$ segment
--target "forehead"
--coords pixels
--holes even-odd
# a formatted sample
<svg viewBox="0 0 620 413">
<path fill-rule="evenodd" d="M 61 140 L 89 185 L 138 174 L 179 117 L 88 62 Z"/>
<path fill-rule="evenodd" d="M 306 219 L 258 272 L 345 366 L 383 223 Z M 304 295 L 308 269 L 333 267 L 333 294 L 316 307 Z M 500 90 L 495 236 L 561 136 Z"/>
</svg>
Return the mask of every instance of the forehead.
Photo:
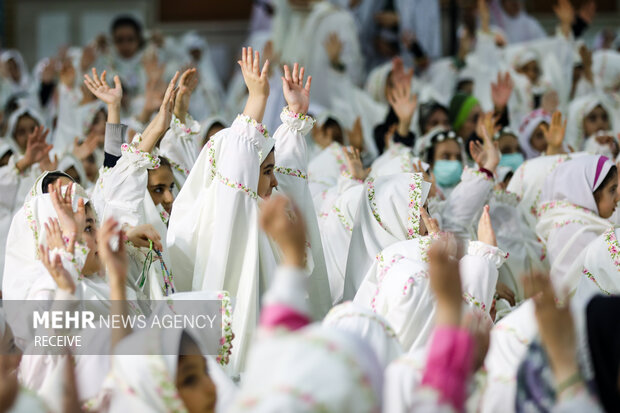
<svg viewBox="0 0 620 413">
<path fill-rule="evenodd" d="M 169 185 L 174 183 L 174 176 L 170 167 L 168 166 L 160 166 L 159 168 L 150 170 L 148 172 L 148 185 L 158 185 L 162 184 Z"/>
<path fill-rule="evenodd" d="M 263 169 L 267 167 L 271 167 L 274 166 L 275 162 L 275 151 L 272 150 L 267 156 L 261 165 L 261 169 Z"/>
<path fill-rule="evenodd" d="M 441 152 L 460 153 L 460 147 L 458 143 L 454 140 L 452 139 L 448 139 L 441 142 L 439 142 L 435 144 L 435 151 L 437 152 Z"/>
<path fill-rule="evenodd" d="M 503 134 L 505 135 L 501 135 L 498 140 L 498 144 L 503 145 L 509 144 L 518 143 L 518 139 L 513 135 L 509 134 Z"/>
</svg>

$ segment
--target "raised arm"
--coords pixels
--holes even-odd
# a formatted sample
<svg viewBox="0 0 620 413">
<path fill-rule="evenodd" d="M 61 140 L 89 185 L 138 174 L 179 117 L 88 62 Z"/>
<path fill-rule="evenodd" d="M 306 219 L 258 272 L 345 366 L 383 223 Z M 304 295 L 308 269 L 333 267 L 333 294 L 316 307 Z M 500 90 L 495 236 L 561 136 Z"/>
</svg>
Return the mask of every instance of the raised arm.
<svg viewBox="0 0 620 413">
<path fill-rule="evenodd" d="M 84 74 L 84 84 L 96 97 L 107 105 L 108 114 L 107 117 L 107 123 L 116 124 L 120 123 L 120 117 L 121 103 L 123 92 L 119 76 L 114 76 L 114 88 L 111 88 L 106 81 L 106 73 L 105 69 L 99 77 L 96 68 L 92 68 L 92 79 L 88 74 Z"/>
<path fill-rule="evenodd" d="M 248 89 L 248 98 L 243 113 L 244 115 L 249 117 L 260 123 L 262 122 L 270 89 L 268 77 L 269 61 L 265 61 L 261 71 L 260 66 L 260 55 L 258 51 L 253 51 L 252 47 L 246 48 L 242 48 L 242 58 L 237 63 L 240 65 L 245 83 Z"/>
</svg>

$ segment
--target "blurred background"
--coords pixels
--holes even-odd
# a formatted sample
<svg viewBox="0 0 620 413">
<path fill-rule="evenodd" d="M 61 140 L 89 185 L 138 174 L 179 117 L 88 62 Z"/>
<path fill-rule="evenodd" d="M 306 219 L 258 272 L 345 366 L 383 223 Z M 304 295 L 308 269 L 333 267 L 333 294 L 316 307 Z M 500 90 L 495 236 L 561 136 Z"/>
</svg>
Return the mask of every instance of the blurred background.
<svg viewBox="0 0 620 413">
<path fill-rule="evenodd" d="M 0 0 L 0 36 L 2 40 L 1 48 L 16 48 L 22 52 L 26 64 L 31 68 L 38 61 L 66 45 L 81 46 L 88 44 L 100 34 L 109 36 L 112 19 L 120 14 L 133 16 L 144 25 L 146 37 L 155 33 L 177 37 L 190 30 L 194 30 L 206 38 L 219 77 L 225 84 L 230 78 L 236 54 L 252 30 L 269 29 L 269 16 L 273 11 L 272 0 L 17 0 Z M 441 47 L 444 55 L 453 54 L 457 50 L 456 39 L 457 28 L 466 18 L 467 10 L 476 7 L 476 0 L 435 0 L 440 3 L 442 40 Z M 596 0 L 596 18 L 583 37 L 587 43 L 592 43 L 605 27 L 617 31 L 620 25 L 620 0 Z M 524 0 L 525 9 L 550 33 L 554 31 L 557 19 L 553 12 L 553 0 Z M 583 1 L 573 0 L 577 10 Z M 338 3 L 344 3 L 348 0 L 339 0 Z"/>
</svg>

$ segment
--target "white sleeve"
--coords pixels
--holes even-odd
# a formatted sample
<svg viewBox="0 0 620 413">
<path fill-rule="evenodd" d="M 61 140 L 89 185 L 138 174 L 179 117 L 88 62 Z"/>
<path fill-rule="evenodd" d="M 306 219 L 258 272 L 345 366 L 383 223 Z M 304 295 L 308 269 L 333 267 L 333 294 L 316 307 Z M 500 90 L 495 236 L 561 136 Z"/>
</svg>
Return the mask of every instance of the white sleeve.
<svg viewBox="0 0 620 413">
<path fill-rule="evenodd" d="M 172 166 L 176 169 L 182 172 L 187 176 L 196 161 L 199 154 L 199 146 L 197 140 L 199 138 L 200 124 L 187 113 L 185 123 L 181 122 L 180 119 L 173 115 L 169 128 L 160 142 L 159 153 L 170 161 Z"/>
<path fill-rule="evenodd" d="M 301 269 L 295 267 L 279 266 L 271 285 L 263 297 L 262 306 L 275 305 L 289 307 L 301 314 L 307 315 L 311 319 L 311 312 L 307 298 L 307 277 Z"/>
<path fill-rule="evenodd" d="M 460 182 L 449 195 L 442 209 L 441 217 L 442 219 L 442 230 L 448 232 L 452 232 L 462 241 L 469 239 L 469 230 L 474 224 L 474 219 L 480 212 L 484 205 L 488 202 L 494 185 L 494 181 L 484 173 L 474 169 L 466 167 L 463 172 Z"/>
<path fill-rule="evenodd" d="M 135 146 L 135 142 L 140 140 L 139 135 L 132 144 L 123 144 L 121 148 L 121 157 L 113 168 L 109 169 L 97 185 L 95 191 L 100 193 L 99 197 L 103 199 L 103 216 L 99 218 L 102 222 L 112 216 L 122 224 L 139 225 L 143 214 L 142 209 L 148 181 L 148 168 L 156 169 L 159 165 L 159 159 L 147 152 L 142 152 Z"/>
<path fill-rule="evenodd" d="M 470 241 L 467 254 L 460 261 L 460 269 L 464 300 L 469 306 L 477 308 L 488 314 L 491 308 L 498 278 L 498 269 L 505 261 L 508 255 L 498 248 L 479 241 Z"/>
</svg>

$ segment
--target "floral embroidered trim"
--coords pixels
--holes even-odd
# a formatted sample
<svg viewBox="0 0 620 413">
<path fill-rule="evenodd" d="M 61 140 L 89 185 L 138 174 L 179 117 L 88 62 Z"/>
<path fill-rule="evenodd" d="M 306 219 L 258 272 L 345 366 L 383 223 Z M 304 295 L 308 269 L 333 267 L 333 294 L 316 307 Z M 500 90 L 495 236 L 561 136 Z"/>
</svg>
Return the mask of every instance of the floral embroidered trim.
<svg viewBox="0 0 620 413">
<path fill-rule="evenodd" d="M 286 106 L 285 108 L 284 106 L 282 113 L 288 117 L 302 120 L 306 120 L 311 121 L 314 125 L 315 121 L 314 118 L 306 114 L 297 113 L 291 110 L 290 110 L 288 106 Z"/>
<path fill-rule="evenodd" d="M 170 215 L 167 211 L 163 210 L 161 211 L 160 212 L 160 217 L 162 221 L 165 225 L 167 225 L 169 221 Z"/>
<path fill-rule="evenodd" d="M 576 205 L 564 200 L 558 200 L 556 201 L 552 201 L 546 202 L 540 205 L 538 209 L 538 217 L 540 217 L 545 213 L 552 209 L 557 208 L 567 208 L 579 211 L 598 216 L 597 214 L 586 208 Z"/>
<path fill-rule="evenodd" d="M 332 210 L 336 215 L 343 226 L 348 232 L 352 232 L 353 230 L 353 226 L 346 219 L 346 218 L 340 209 L 334 205 L 332 208 Z"/>
<path fill-rule="evenodd" d="M 26 219 L 30 228 L 33 233 L 35 244 L 35 246 L 39 245 L 39 235 L 38 228 L 36 222 L 34 218 L 34 214 L 32 210 L 31 202 L 25 202 L 24 207 Z M 39 248 L 35 247 L 35 251 L 36 257 L 39 257 Z"/>
<path fill-rule="evenodd" d="M 264 136 L 265 138 L 269 138 L 269 134 L 267 130 L 263 124 L 248 116 L 241 114 L 240 114 L 236 117 L 235 122 L 238 120 L 249 124 L 258 130 L 258 132 Z"/>
<path fill-rule="evenodd" d="M 498 323 L 500 324 L 497 324 L 492 328 L 496 331 L 503 331 L 508 333 L 514 335 L 517 340 L 518 341 L 522 344 L 529 346 L 531 340 L 521 337 L 516 329 L 512 327 L 507 326 L 503 323 Z"/>
<path fill-rule="evenodd" d="M 168 159 L 169 162 L 172 167 L 172 168 L 185 175 L 186 178 L 189 175 L 190 171 L 191 170 L 182 167 L 178 164 Z"/>
<path fill-rule="evenodd" d="M 212 180 L 215 177 L 216 173 L 216 166 L 217 168 L 215 157 L 215 147 L 213 143 L 214 139 L 213 138 L 208 141 L 206 145 L 208 153 L 208 161 L 211 166 L 211 176 Z"/>
<path fill-rule="evenodd" d="M 504 190 L 498 189 L 493 190 L 493 197 L 498 201 L 508 205 L 514 206 L 516 207 L 519 203 L 521 199 L 517 194 Z"/>
<path fill-rule="evenodd" d="M 138 156 L 144 159 L 148 163 L 147 167 L 150 169 L 157 169 L 160 165 L 160 161 L 158 157 L 153 155 L 150 153 L 142 151 L 132 144 L 130 145 L 125 143 L 121 145 L 121 152 L 124 154 L 133 154 Z"/>
<path fill-rule="evenodd" d="M 152 356 L 153 362 L 149 363 L 152 376 L 156 378 L 157 385 L 156 392 L 162 399 L 165 405 L 169 411 L 174 411 L 185 412 L 186 410 L 185 406 L 179 395 L 176 387 L 167 370 L 161 357 L 157 356 Z M 135 394 L 135 390 L 128 386 L 127 391 L 131 394 Z"/>
<path fill-rule="evenodd" d="M 420 218 L 420 205 L 422 194 L 421 188 L 422 186 L 422 174 L 415 173 L 411 175 L 413 181 L 409 185 L 409 197 L 407 225 L 407 239 L 412 239 L 419 236 Z"/>
<path fill-rule="evenodd" d="M 308 179 L 306 174 L 302 171 L 298 169 L 295 169 L 284 167 L 277 166 L 273 169 L 277 172 L 286 175 L 292 176 L 303 179 L 307 180 Z"/>
<path fill-rule="evenodd" d="M 538 216 L 538 206 L 542 192 L 542 187 L 537 193 L 534 199 L 533 203 L 530 207 L 530 212 L 534 217 Z M 554 162 L 548 172 L 549 174 L 558 166 L 562 163 L 571 159 L 570 155 L 562 155 Z M 524 172 L 525 168 L 521 168 L 522 170 L 522 180 L 524 177 Z"/>
<path fill-rule="evenodd" d="M 494 180 L 485 173 L 479 170 L 468 167 L 467 168 L 466 166 L 465 171 L 467 171 L 473 175 L 479 177 L 481 177 L 488 181 L 492 181 Z"/>
<path fill-rule="evenodd" d="M 182 123 L 180 119 L 173 115 L 173 119 L 172 121 L 174 126 L 181 130 L 186 136 L 181 136 L 186 138 L 188 134 L 190 136 L 198 134 L 200 125 L 195 121 L 191 117 L 188 113 L 186 116 L 186 123 Z M 198 125 L 198 128 L 193 128 L 185 125 L 190 124 Z"/>
<path fill-rule="evenodd" d="M 484 311 L 486 310 L 486 305 L 478 300 L 473 296 L 467 292 L 463 292 L 462 296 L 464 300 L 466 303 L 474 306 Z"/>
<path fill-rule="evenodd" d="M 405 258 L 403 255 L 397 254 L 393 256 L 389 263 L 385 263 L 383 254 L 379 253 L 376 257 L 377 261 L 379 262 L 378 266 L 379 272 L 377 279 L 377 286 L 374 294 L 371 300 L 371 306 L 372 310 L 376 312 L 376 299 L 380 291 L 381 285 L 384 278 L 392 266 L 400 261 Z"/>
<path fill-rule="evenodd" d="M 610 292 L 601 287 L 601 286 L 598 282 L 594 276 L 589 270 L 584 267 L 582 271 L 582 273 L 596 285 L 600 291 L 609 296 L 612 295 Z"/>
<path fill-rule="evenodd" d="M 333 142 L 329 147 L 329 148 L 334 156 L 338 165 L 339 165 L 339 169 L 341 173 L 347 171 L 348 171 L 348 169 L 342 154 L 342 147 L 339 143 L 335 142 Z"/>
<path fill-rule="evenodd" d="M 576 219 L 567 219 L 569 220 L 559 221 L 554 223 L 554 228 L 560 228 L 573 223 L 579 223 L 577 224 L 588 225 L 584 221 Z"/>
<path fill-rule="evenodd" d="M 604 237 L 607 243 L 608 249 L 610 256 L 613 261 L 616 267 L 620 272 L 620 245 L 618 242 L 615 232 L 615 228 L 611 227 L 609 230 L 604 233 Z"/>
<path fill-rule="evenodd" d="M 244 192 L 254 199 L 258 199 L 258 196 L 256 192 L 244 185 L 240 183 L 234 181 L 228 178 L 223 176 L 218 172 L 215 173 L 217 177 L 222 183 L 231 188 L 240 190 Z"/>
<path fill-rule="evenodd" d="M 342 314 L 339 314 L 340 308 L 335 307 L 326 315 L 325 319 L 336 320 L 346 318 L 359 317 L 367 319 L 375 322 L 381 326 L 387 335 L 396 340 L 398 340 L 398 336 L 393 328 L 383 320 L 375 316 L 369 314 L 357 312 L 352 312 L 348 310 L 343 311 Z M 331 317 L 330 313 L 337 313 Z"/>
<path fill-rule="evenodd" d="M 386 231 L 391 233 L 383 223 L 379 214 L 378 214 L 375 196 L 374 178 L 367 178 L 367 195 L 371 210 L 372 213 L 377 223 Z"/>
<path fill-rule="evenodd" d="M 220 341 L 221 348 L 217 357 L 216 360 L 219 364 L 224 365 L 228 364 L 229 362 L 232 346 L 233 337 L 232 324 L 232 311 L 230 295 L 227 291 L 223 291 L 218 294 L 217 298 L 222 301 L 221 311 L 222 317 L 222 331 L 223 335 Z"/>
<path fill-rule="evenodd" d="M 345 177 L 344 178 L 352 180 L 358 183 L 363 183 L 364 181 L 360 179 L 354 178 L 351 173 L 347 170 L 343 170 L 342 172 L 341 170 L 341 176 Z"/>
</svg>

